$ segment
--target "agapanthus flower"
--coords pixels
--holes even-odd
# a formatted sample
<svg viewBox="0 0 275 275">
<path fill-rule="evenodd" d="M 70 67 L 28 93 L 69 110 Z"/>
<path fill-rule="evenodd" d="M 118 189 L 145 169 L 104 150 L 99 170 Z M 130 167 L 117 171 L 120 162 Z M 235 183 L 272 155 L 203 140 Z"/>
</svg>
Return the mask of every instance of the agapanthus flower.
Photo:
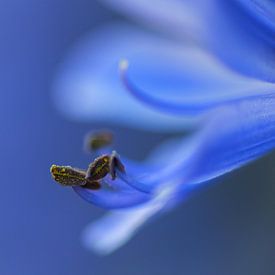
<svg viewBox="0 0 275 275">
<path fill-rule="evenodd" d="M 72 188 L 83 198 L 94 205 L 110 210 L 108 214 L 87 227 L 82 238 L 86 246 L 100 253 L 110 253 L 128 241 L 140 227 L 153 217 L 172 209 L 190 195 L 223 175 L 241 167 L 271 151 L 275 145 L 275 87 L 273 83 L 275 79 L 275 35 L 274 4 L 268 1 L 261 2 L 244 0 L 220 1 L 194 1 L 184 4 L 180 1 L 142 1 L 108 1 L 122 10 L 154 28 L 158 27 L 158 32 L 146 31 L 125 24 L 107 25 L 80 41 L 61 68 L 56 84 L 55 102 L 60 110 L 76 120 L 106 121 L 144 129 L 170 131 L 177 130 L 192 126 L 192 135 L 176 141 L 172 140 L 160 146 L 144 163 L 140 164 L 121 156 L 121 160 L 125 168 L 125 173 L 117 169 L 115 181 L 108 174 L 101 182 L 102 188 L 93 190 L 77 186 Z M 120 78 L 116 71 L 120 60 Z M 112 153 L 107 150 L 104 154 Z"/>
</svg>

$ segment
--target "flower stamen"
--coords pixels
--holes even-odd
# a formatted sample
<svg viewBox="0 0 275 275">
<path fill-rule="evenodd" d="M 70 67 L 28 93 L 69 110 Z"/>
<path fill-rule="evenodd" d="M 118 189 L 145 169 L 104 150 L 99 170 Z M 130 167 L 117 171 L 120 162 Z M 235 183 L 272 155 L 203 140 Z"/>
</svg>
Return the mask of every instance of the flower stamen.
<svg viewBox="0 0 275 275">
<path fill-rule="evenodd" d="M 51 174 L 54 180 L 63 186 L 79 186 L 90 189 L 95 190 L 100 189 L 101 185 L 101 181 L 107 174 L 111 175 L 112 180 L 115 180 L 117 175 L 117 170 L 122 173 L 125 173 L 125 169 L 124 166 L 120 160 L 118 154 L 114 151 L 109 155 L 103 155 L 95 159 L 89 166 L 87 172 L 83 170 L 69 166 L 52 165 L 50 169 Z"/>
</svg>

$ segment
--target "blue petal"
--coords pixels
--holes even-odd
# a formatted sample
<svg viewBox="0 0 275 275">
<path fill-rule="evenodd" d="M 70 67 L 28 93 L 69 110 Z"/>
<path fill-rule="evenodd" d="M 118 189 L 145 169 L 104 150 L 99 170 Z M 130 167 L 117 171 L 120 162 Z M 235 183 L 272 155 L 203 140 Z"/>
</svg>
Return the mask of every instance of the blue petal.
<svg viewBox="0 0 275 275">
<path fill-rule="evenodd" d="M 217 177 L 240 167 L 260 157 L 274 149 L 275 145 L 275 93 L 265 96 L 252 97 L 235 102 L 212 111 L 209 115 L 209 120 L 205 127 L 198 136 L 198 144 L 196 149 L 190 158 L 186 163 L 184 178 L 187 182 L 193 183 L 202 182 Z"/>
<path fill-rule="evenodd" d="M 151 218 L 164 210 L 168 202 L 173 199 L 173 195 L 172 190 L 164 190 L 150 201 L 139 206 L 119 211 L 112 211 L 102 218 L 94 222 L 87 226 L 83 233 L 83 242 L 86 247 L 100 254 L 109 254 L 127 242 L 137 231 L 146 222 Z"/>
<path fill-rule="evenodd" d="M 101 183 L 101 188 L 98 190 L 93 190 L 85 188 L 78 186 L 73 187 L 74 191 L 85 200 L 90 203 L 99 207 L 107 209 L 116 209 L 130 207 L 138 205 L 148 201 L 152 199 L 152 195 L 148 192 L 140 191 L 130 186 L 129 181 L 134 182 L 132 181 L 140 182 L 136 184 L 142 185 L 144 180 L 150 175 L 155 173 L 159 170 L 159 166 L 153 165 L 149 163 L 145 164 L 138 163 L 127 159 L 125 157 L 121 158 L 126 170 L 126 174 L 117 172 L 119 177 L 114 180 L 112 180 L 110 176 L 106 176 Z"/>
<path fill-rule="evenodd" d="M 129 207 L 137 205 L 148 201 L 151 197 L 150 195 L 143 192 L 138 191 L 124 182 L 120 179 L 113 180 L 109 179 L 104 179 L 101 189 L 97 190 L 92 190 L 77 186 L 73 187 L 74 191 L 80 195 L 83 199 L 99 207 L 107 209 L 113 209 Z"/>
<path fill-rule="evenodd" d="M 205 5 L 196 4 L 196 8 L 200 11 L 201 17 L 204 22 L 205 29 L 201 34 L 202 39 L 211 50 L 231 67 L 246 75 L 265 80 L 275 82 L 275 59 L 274 55 L 275 49 L 275 6 L 274 1 L 253 1 L 249 0 L 231 1 L 221 1 L 215 0 L 208 6 L 206 1 Z"/>
<path fill-rule="evenodd" d="M 121 26 L 106 27 L 83 40 L 61 68 L 55 87 L 56 92 L 54 98 L 57 107 L 73 119 L 111 122 L 123 124 L 132 127 L 146 128 L 152 130 L 162 130 L 169 131 L 186 127 L 186 123 L 192 123 L 191 119 L 178 118 L 168 114 L 162 114 L 138 102 L 128 94 L 126 90 L 120 82 L 117 65 L 122 56 L 128 58 L 132 64 L 130 68 L 131 79 L 152 96 L 153 95 L 160 100 L 181 103 L 181 115 L 185 108 L 187 115 L 192 114 L 192 110 L 196 111 L 198 106 L 204 105 L 211 106 L 217 102 L 254 93 L 259 90 L 269 89 L 268 84 L 242 77 L 231 72 L 222 66 L 214 59 L 202 51 L 187 46 L 171 43 L 166 40 L 120 25 Z"/>
<path fill-rule="evenodd" d="M 270 95 L 254 96 L 239 100 L 212 110 L 204 119 L 202 125 L 202 129 L 192 137 L 188 145 L 188 150 L 186 150 L 186 141 L 176 147 L 177 156 L 175 158 L 173 151 L 167 153 L 167 162 L 159 172 L 153 174 L 140 184 L 134 181 L 129 182 L 132 186 L 145 192 L 151 191 L 166 185 L 168 180 L 171 185 L 171 179 L 176 185 L 180 185 L 184 188 L 189 185 L 205 182 L 229 172 L 242 166 L 260 157 L 274 149 L 275 145 L 275 93 Z M 183 157 L 179 157 L 181 151 Z"/>
<path fill-rule="evenodd" d="M 134 16 L 142 22 L 163 30 L 170 35 L 173 34 L 179 37 L 195 41 L 205 48 L 209 49 L 231 67 L 240 72 L 246 75 L 273 82 L 275 81 L 274 71 L 275 65 L 274 50 L 275 52 L 275 6 L 274 1 L 262 0 L 244 0 L 222 1 L 218 0 L 168 1 L 134 1 L 120 0 L 117 5 L 117 1 L 109 0 L 104 0 L 116 9 L 122 11 L 130 17 Z"/>
<path fill-rule="evenodd" d="M 122 25 L 113 25 L 99 29 L 86 38 L 81 40 L 61 67 L 54 86 L 54 95 L 53 100 L 56 105 L 64 114 L 73 119 L 77 120 L 119 123 L 119 125 L 125 125 L 129 127 L 142 128 L 153 130 L 162 130 L 167 131 L 175 129 L 184 128 L 189 121 L 174 117 L 170 115 L 162 114 L 151 109 L 138 102 L 127 93 L 120 81 L 118 69 L 119 61 L 124 57 L 132 59 L 140 58 L 146 53 L 146 57 L 154 53 L 163 56 L 167 59 L 179 51 L 177 45 L 171 43 L 164 39 L 158 38 L 129 27 Z"/>
<path fill-rule="evenodd" d="M 142 69 L 135 63 L 131 74 L 135 82 L 129 77 L 128 69 L 129 65 L 127 60 L 122 60 L 120 64 L 121 79 L 128 92 L 141 102 L 162 112 L 183 116 L 194 116 L 210 109 L 248 95 L 261 94 L 268 94 L 274 89 L 274 85 L 272 84 L 243 77 L 226 70 L 222 66 L 215 63 L 214 60 L 206 59 L 207 55 L 197 57 L 194 51 L 189 58 L 182 59 L 182 64 L 177 65 L 178 69 L 177 74 L 171 75 L 171 69 L 167 60 L 162 63 L 162 59 L 160 58 L 152 64 L 147 64 L 146 68 Z M 136 85 L 137 79 L 140 85 Z M 146 60 L 150 60 L 149 56 Z"/>
</svg>

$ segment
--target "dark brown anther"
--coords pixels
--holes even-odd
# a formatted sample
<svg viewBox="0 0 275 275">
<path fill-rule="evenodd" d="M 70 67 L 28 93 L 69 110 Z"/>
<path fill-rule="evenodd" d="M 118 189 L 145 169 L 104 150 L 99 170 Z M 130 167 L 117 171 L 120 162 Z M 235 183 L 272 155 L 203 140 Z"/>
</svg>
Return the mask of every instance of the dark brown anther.
<svg viewBox="0 0 275 275">
<path fill-rule="evenodd" d="M 91 180 L 99 180 L 103 178 L 104 178 L 109 172 L 113 181 L 116 177 L 116 173 L 117 169 L 122 172 L 124 173 L 125 171 L 124 165 L 122 163 L 119 158 L 119 156 L 114 150 L 111 155 L 104 155 L 97 158 L 89 165 L 86 175 L 86 179 Z"/>
<path fill-rule="evenodd" d="M 96 132 L 88 134 L 85 139 L 84 144 L 85 148 L 88 152 L 93 151 L 95 151 L 111 144 L 112 144 L 113 140 L 113 136 L 112 132 L 108 131 L 99 131 L 101 132 Z"/>
<path fill-rule="evenodd" d="M 93 180 L 98 180 L 103 178 L 109 173 L 110 169 L 109 170 L 110 164 L 110 158 L 108 155 L 104 155 L 97 158 L 89 165 L 86 175 L 86 179 Z"/>
<path fill-rule="evenodd" d="M 71 167 L 72 166 L 64 166 L 52 165 L 50 170 L 51 174 L 55 181 L 62 185 L 63 186 L 71 186 L 69 187 L 75 186 L 79 186 L 90 189 L 95 190 L 100 189 L 101 186 L 99 181 L 88 180 L 84 177 L 86 176 L 86 172 L 83 170 Z"/>
<path fill-rule="evenodd" d="M 52 165 L 50 170 L 53 178 L 54 178 L 54 180 L 64 186 L 80 186 L 85 185 L 85 171 L 79 170 L 81 169 L 74 168 L 70 166 L 64 166 Z"/>
<path fill-rule="evenodd" d="M 117 175 L 117 171 L 125 172 L 124 166 L 120 160 L 119 156 L 114 150 L 111 155 L 103 155 L 95 159 L 89 166 L 87 172 L 83 170 L 69 166 L 64 166 L 52 165 L 50 169 L 51 174 L 55 181 L 64 186 L 81 186 L 81 187 L 93 190 L 97 190 L 101 188 L 101 181 L 107 174 L 111 175 L 112 180 L 115 180 Z"/>
</svg>

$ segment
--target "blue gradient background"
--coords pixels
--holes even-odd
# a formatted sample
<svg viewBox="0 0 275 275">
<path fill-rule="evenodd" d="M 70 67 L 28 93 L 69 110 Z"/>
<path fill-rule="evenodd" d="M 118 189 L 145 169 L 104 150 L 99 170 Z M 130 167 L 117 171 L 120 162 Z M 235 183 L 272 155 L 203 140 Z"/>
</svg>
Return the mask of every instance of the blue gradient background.
<svg viewBox="0 0 275 275">
<path fill-rule="evenodd" d="M 111 19 L 121 20 L 93 1 L 83 0 L 42 0 L 9 1 L 0 1 L 0 84 L 1 88 L 0 115 L 1 124 L 0 135 L 1 190 L 0 208 L 1 214 L 0 237 L 0 275 L 30 274 L 49 275 L 90 274 L 94 275 L 117 274 L 133 275 L 137 274 L 160 275 L 174 274 L 205 275 L 275 275 L 275 171 L 274 167 L 275 155 L 271 155 L 226 177 L 221 184 L 214 185 L 189 200 L 173 212 L 148 225 L 127 245 L 110 256 L 102 257 L 95 255 L 83 248 L 80 242 L 80 233 L 84 226 L 104 212 L 83 201 L 72 190 L 62 188 L 53 182 L 49 173 L 49 168 L 52 163 L 63 163 L 85 168 L 90 158 L 82 153 L 82 136 L 93 127 L 103 126 L 84 123 L 75 123 L 67 120 L 55 110 L 53 102 L 52 84 L 58 65 L 65 57 L 72 44 L 84 34 L 96 28 L 99 24 Z M 144 132 L 137 132 L 129 129 L 113 128 L 117 136 L 117 150 L 134 158 L 143 159 L 150 148 L 169 135 Z"/>
</svg>

